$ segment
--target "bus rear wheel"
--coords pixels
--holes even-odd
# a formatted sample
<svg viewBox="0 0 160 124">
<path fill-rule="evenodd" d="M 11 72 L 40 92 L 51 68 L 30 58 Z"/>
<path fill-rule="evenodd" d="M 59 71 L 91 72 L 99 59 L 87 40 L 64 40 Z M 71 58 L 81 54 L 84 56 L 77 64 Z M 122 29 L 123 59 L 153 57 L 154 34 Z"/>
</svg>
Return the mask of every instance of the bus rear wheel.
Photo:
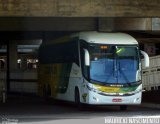
<svg viewBox="0 0 160 124">
<path fill-rule="evenodd" d="M 120 108 L 121 111 L 123 111 L 127 110 L 127 105 L 121 105 Z"/>
</svg>

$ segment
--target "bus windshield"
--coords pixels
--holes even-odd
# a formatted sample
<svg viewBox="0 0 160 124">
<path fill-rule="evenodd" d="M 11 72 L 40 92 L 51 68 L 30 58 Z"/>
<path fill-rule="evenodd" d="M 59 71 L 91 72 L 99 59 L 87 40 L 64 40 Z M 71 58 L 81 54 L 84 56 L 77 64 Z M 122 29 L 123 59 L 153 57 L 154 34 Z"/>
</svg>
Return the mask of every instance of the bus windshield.
<svg viewBox="0 0 160 124">
<path fill-rule="evenodd" d="M 137 77 L 137 71 L 139 68 L 139 56 L 138 47 L 136 46 L 129 46 L 103 45 L 90 45 L 89 51 L 90 53 L 90 76 L 90 80 L 93 82 L 99 82 L 105 84 L 125 84 L 137 82 L 136 75 Z"/>
</svg>

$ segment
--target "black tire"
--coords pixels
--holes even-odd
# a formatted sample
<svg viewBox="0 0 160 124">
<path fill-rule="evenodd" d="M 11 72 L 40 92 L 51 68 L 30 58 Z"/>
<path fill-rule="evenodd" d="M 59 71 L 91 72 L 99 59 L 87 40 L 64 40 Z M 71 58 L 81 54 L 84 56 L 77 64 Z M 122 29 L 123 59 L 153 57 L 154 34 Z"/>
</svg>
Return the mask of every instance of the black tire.
<svg viewBox="0 0 160 124">
<path fill-rule="evenodd" d="M 46 88 L 44 85 L 43 90 L 43 97 L 46 98 L 47 97 Z"/>
<path fill-rule="evenodd" d="M 49 84 L 47 88 L 46 85 L 43 90 L 43 94 L 45 94 L 43 96 L 45 100 L 47 103 L 48 104 L 55 104 L 55 100 L 49 96 L 51 96 L 51 90 Z"/>
<path fill-rule="evenodd" d="M 120 108 L 121 111 L 126 111 L 127 109 L 127 105 L 121 105 Z"/>
<path fill-rule="evenodd" d="M 75 91 L 75 103 L 79 110 L 84 110 L 84 106 L 83 105 L 80 101 L 80 96 L 78 88 L 76 88 Z"/>
</svg>

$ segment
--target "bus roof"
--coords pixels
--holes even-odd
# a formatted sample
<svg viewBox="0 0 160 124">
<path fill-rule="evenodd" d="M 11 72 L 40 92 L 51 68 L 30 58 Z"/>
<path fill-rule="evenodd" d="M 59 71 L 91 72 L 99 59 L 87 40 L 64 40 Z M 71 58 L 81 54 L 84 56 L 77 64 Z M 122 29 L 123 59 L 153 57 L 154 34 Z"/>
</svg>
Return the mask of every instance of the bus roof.
<svg viewBox="0 0 160 124">
<path fill-rule="evenodd" d="M 131 36 L 127 34 L 123 33 L 105 33 L 93 31 L 89 32 L 82 32 L 72 35 L 72 37 L 79 37 L 79 39 L 82 39 L 88 42 L 89 43 L 93 43 L 108 44 L 124 44 L 125 46 L 125 44 L 129 45 L 127 44 L 133 45 L 138 44 L 137 40 Z"/>
</svg>

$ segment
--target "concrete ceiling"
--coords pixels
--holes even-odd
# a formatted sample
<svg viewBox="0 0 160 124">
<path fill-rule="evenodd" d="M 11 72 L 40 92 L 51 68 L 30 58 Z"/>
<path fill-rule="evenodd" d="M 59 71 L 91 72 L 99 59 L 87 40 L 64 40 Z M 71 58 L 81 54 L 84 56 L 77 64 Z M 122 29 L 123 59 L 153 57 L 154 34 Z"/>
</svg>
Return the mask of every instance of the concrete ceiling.
<svg viewBox="0 0 160 124">
<path fill-rule="evenodd" d="M 160 7 L 159 0 L 0 0 L 0 16 L 3 17 L 54 17 L 160 17 Z"/>
</svg>

